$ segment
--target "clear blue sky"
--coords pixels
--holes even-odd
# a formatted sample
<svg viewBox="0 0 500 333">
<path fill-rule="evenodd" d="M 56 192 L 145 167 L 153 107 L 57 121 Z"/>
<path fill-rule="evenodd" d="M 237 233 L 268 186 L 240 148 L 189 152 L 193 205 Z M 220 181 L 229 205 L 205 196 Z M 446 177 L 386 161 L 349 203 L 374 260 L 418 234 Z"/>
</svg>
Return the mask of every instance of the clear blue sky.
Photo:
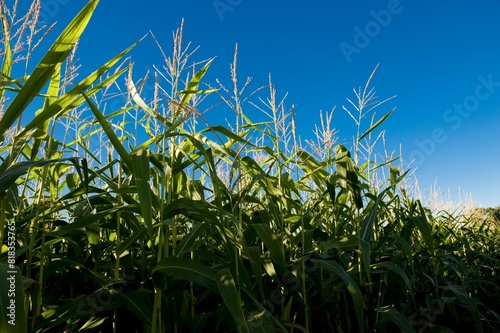
<svg viewBox="0 0 500 333">
<path fill-rule="evenodd" d="M 396 106 L 396 110 L 385 124 L 389 148 L 396 149 L 402 144 L 406 160 L 415 159 L 418 166 L 417 174 L 422 188 L 436 182 L 444 190 L 449 188 L 454 195 L 460 187 L 485 206 L 500 206 L 500 0 L 489 0 L 444 2 L 416 0 L 386 1 L 290 1 L 234 0 L 206 1 L 102 0 L 79 48 L 80 63 L 89 71 L 152 30 L 166 50 L 170 50 L 172 33 L 185 18 L 185 39 L 201 47 L 196 56 L 198 60 L 218 56 L 210 70 L 209 79 L 217 77 L 229 82 L 228 70 L 236 42 L 240 47 L 239 70 L 240 77 L 253 76 L 255 87 L 265 84 L 270 72 L 281 96 L 288 91 L 288 105 L 295 104 L 303 139 L 313 136 L 312 129 L 319 119 L 319 110 L 328 111 L 335 107 L 334 126 L 338 129 L 341 142 L 349 143 L 354 133 L 353 123 L 342 109 L 346 97 L 353 98 L 352 88 L 363 85 L 376 64 L 380 66 L 373 82 L 380 99 L 396 95 L 379 113 Z M 58 21 L 60 29 L 83 5 L 84 1 L 46 0 L 41 3 L 51 6 L 42 10 L 48 22 Z M 139 73 L 153 64 L 162 65 L 162 57 L 149 37 L 132 53 Z"/>
</svg>

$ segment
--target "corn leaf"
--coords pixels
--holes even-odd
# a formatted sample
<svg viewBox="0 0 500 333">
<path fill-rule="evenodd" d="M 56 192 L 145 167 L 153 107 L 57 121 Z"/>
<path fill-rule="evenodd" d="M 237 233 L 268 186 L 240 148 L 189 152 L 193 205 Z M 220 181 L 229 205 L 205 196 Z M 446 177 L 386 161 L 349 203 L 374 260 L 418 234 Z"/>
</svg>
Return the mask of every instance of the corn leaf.
<svg viewBox="0 0 500 333">
<path fill-rule="evenodd" d="M 115 132 L 108 122 L 106 118 L 84 92 L 82 89 L 81 93 L 84 97 L 90 108 L 100 124 L 102 128 L 106 134 L 119 155 L 127 166 L 132 170 L 133 169 L 133 165 L 131 156 L 123 146 L 120 140 L 115 133 Z"/>
<path fill-rule="evenodd" d="M 258 224 L 254 224 L 252 225 L 263 242 L 269 251 L 272 258 L 276 263 L 282 267 L 286 267 L 285 259 L 279 242 L 275 235 L 267 224 L 260 223 Z"/>
<path fill-rule="evenodd" d="M 153 227 L 152 194 L 151 187 L 149 182 L 150 172 L 150 166 L 148 152 L 147 150 L 143 150 L 131 155 L 134 177 L 136 182 L 140 208 L 144 222 L 147 228 L 150 239 L 153 237 Z"/>
<path fill-rule="evenodd" d="M 193 78 L 188 84 L 187 89 L 179 92 L 179 94 L 183 94 L 183 98 L 182 98 L 180 107 L 182 108 L 189 103 L 191 99 L 195 94 L 212 92 L 214 90 L 198 90 L 199 84 L 206 73 L 211 64 L 214 59 L 211 59 L 195 74 Z"/>
<path fill-rule="evenodd" d="M 99 1 L 100 0 L 91 0 L 65 28 L 33 71 L 26 83 L 16 96 L 9 106 L 0 120 L 0 141 L 3 141 L 4 134 L 10 127 L 21 115 L 28 106 L 40 92 L 53 75 L 60 63 L 64 61 L 85 29 Z"/>
<path fill-rule="evenodd" d="M 218 272 L 215 277 L 217 284 L 218 289 L 227 308 L 231 314 L 236 324 L 238 332 L 250 332 L 245 319 L 244 312 L 241 306 L 239 294 L 237 289 L 232 275 L 229 269 L 225 268 Z"/>
<path fill-rule="evenodd" d="M 151 326 L 152 322 L 151 320 L 152 316 L 152 308 L 143 300 L 148 294 L 153 292 L 143 289 L 133 290 L 126 288 L 121 290 L 117 288 L 118 289 L 110 289 L 111 296 L 112 295 L 142 322 L 148 324 L 146 325 Z"/>
<path fill-rule="evenodd" d="M 62 159 L 45 160 L 33 161 L 26 161 L 17 163 L 8 167 L 6 171 L 2 172 L 0 175 L 0 193 L 4 192 L 11 187 L 15 183 L 17 179 L 27 172 L 30 168 L 37 167 L 41 167 L 53 163 L 66 161 L 70 161 L 74 164 L 77 165 L 75 158 L 66 158 Z"/>
<path fill-rule="evenodd" d="M 465 304 L 467 309 L 471 312 L 474 322 L 476 332 L 483 333 L 483 328 L 481 316 L 476 302 L 461 286 L 457 285 L 450 284 L 443 288 L 451 291 Z"/>
<path fill-rule="evenodd" d="M 356 206 L 358 209 L 363 208 L 363 204 L 361 190 L 361 185 L 359 181 L 357 171 L 351 158 L 349 151 L 342 145 L 337 145 L 334 149 L 336 156 L 336 170 L 339 177 L 340 186 L 348 190 L 352 197 Z"/>
<path fill-rule="evenodd" d="M 353 300 L 356 314 L 358 321 L 358 332 L 364 332 L 364 300 L 360 289 L 356 282 L 349 276 L 340 264 L 334 261 L 326 260 L 320 260 L 312 259 L 312 261 L 326 270 L 331 272 L 335 274 L 341 278 L 344 282 Z"/>
<path fill-rule="evenodd" d="M 3 85 L 4 81 L 11 81 L 10 77 L 12 68 L 12 48 L 11 46 L 10 35 L 8 17 L 4 13 L 4 8 L 0 8 L 0 18 L 2 26 L 3 38 L 2 38 L 4 46 L 3 57 L 0 81 L 3 84 L 0 88 L 0 100 L 2 100 L 5 90 Z"/>
<path fill-rule="evenodd" d="M 217 284 L 215 279 L 217 272 L 215 269 L 211 268 L 200 262 L 183 258 L 169 257 L 160 261 L 153 270 L 153 273 L 169 276 L 179 280 L 184 280 L 193 282 L 208 289 L 216 291 L 218 290 Z"/>
<path fill-rule="evenodd" d="M 401 332 L 412 333 L 416 333 L 415 329 L 412 326 L 408 319 L 402 314 L 391 306 L 386 306 L 384 307 L 380 307 L 375 309 L 376 311 L 380 313 L 392 322 L 398 327 Z"/>
<path fill-rule="evenodd" d="M 385 261 L 378 263 L 374 264 L 375 267 L 385 268 L 395 273 L 400 276 L 405 283 L 407 288 L 411 295 L 412 293 L 413 295 L 412 286 L 410 280 L 404 270 L 395 264 L 391 262 L 387 261 Z"/>
<path fill-rule="evenodd" d="M 431 227 L 427 219 L 424 215 L 420 215 L 422 216 L 410 217 L 411 220 L 419 230 L 422 235 L 422 237 L 431 254 L 435 254 L 434 245 L 434 241 L 432 235 Z"/>
<path fill-rule="evenodd" d="M 360 141 L 368 135 L 380 125 L 392 114 L 395 109 L 393 109 L 391 110 L 381 118 L 366 131 L 359 137 L 358 142 Z"/>
</svg>

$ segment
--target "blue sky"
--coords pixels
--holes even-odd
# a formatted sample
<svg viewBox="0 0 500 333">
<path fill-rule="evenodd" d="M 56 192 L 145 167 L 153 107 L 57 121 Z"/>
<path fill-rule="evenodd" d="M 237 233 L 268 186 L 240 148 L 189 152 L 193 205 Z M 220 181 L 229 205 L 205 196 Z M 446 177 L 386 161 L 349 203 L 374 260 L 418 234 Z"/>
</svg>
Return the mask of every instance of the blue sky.
<svg viewBox="0 0 500 333">
<path fill-rule="evenodd" d="M 254 89 L 267 83 L 268 73 L 272 74 L 280 97 L 288 92 L 287 103 L 296 105 L 296 114 L 303 138 L 312 137 L 314 124 L 319 122 L 319 110 L 329 111 L 336 106 L 333 124 L 339 131 L 340 142 L 349 143 L 356 129 L 341 105 L 347 105 L 346 97 L 354 98 L 352 88 L 363 86 L 376 64 L 380 66 L 372 83 L 381 99 L 397 96 L 377 111 L 382 114 L 396 106 L 396 110 L 383 126 L 387 133 L 387 142 L 390 149 L 398 149 L 402 143 L 405 160 L 414 159 L 420 184 L 424 188 L 436 182 L 443 191 L 450 189 L 453 196 L 461 188 L 485 206 L 500 206 L 500 42 L 500 0 L 437 2 L 419 0 L 359 1 L 270 1 L 256 0 L 184 1 L 124 0 L 102 0 L 80 45 L 79 56 L 84 71 L 91 70 L 152 30 L 166 50 L 170 51 L 172 31 L 185 19 L 185 39 L 200 47 L 195 58 L 199 60 L 217 56 L 206 79 L 220 78 L 229 84 L 229 69 L 235 45 L 239 44 L 239 73 L 242 80 L 248 76 L 254 77 Z M 48 22 L 58 21 L 59 29 L 83 6 L 84 1 L 46 0 L 42 2 L 42 13 Z M 132 52 L 138 77 L 154 64 L 162 65 L 162 56 L 149 36 Z"/>
</svg>

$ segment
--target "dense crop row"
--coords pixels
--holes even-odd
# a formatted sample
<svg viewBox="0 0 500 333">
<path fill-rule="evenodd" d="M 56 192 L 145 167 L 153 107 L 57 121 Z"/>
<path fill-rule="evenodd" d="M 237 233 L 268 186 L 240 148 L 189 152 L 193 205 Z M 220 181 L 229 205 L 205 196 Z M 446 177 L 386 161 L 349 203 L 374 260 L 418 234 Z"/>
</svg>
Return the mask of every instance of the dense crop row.
<svg viewBox="0 0 500 333">
<path fill-rule="evenodd" d="M 39 1 L 34 1 L 31 11 L 15 24 L 11 11 L 2 3 L 2 74 L 0 90 L 0 135 L 2 142 L 0 166 L 0 238 L 3 242 L 0 264 L 1 291 L 0 332 L 77 332 L 84 328 L 89 332 L 208 332 L 492 332 L 500 329 L 499 217 L 479 211 L 460 214 L 430 211 L 406 191 L 407 171 L 397 165 L 400 158 L 386 155 L 383 162 L 375 162 L 373 147 L 383 135 L 374 135 L 392 110 L 364 127 L 363 119 L 386 101 L 378 102 L 369 80 L 364 88 L 356 91 L 357 100 L 347 110 L 359 125 L 352 150 L 335 143 L 330 114 L 323 117 L 317 140 L 304 145 L 298 139 L 293 110 L 287 111 L 270 81 L 268 99 L 251 102 L 252 94 L 243 95 L 248 82 L 240 86 L 236 76 L 237 56 L 231 68 L 232 89 L 201 83 L 212 61 L 188 65 L 191 54 L 182 46 L 182 28 L 174 36 L 173 57 L 165 57 L 165 68 L 154 75 L 153 100 L 141 99 L 145 81 L 133 82 L 132 68 L 122 61 L 129 48 L 83 79 L 76 80 L 73 49 L 99 1 L 91 0 L 57 39 L 33 71 L 17 78 L 11 77 L 16 67 L 16 43 L 30 32 L 30 22 L 36 22 Z M 201 110 L 209 95 L 220 99 L 237 117 L 231 128 L 199 124 L 204 119 Z M 17 282 L 16 326 L 11 326 L 4 305 L 11 300 L 4 285 L 13 251 L 8 239 L 13 239 Z M 254 123 L 244 111 L 251 107 L 263 109 L 270 121 Z M 110 99 L 123 102 L 117 110 L 107 110 Z M 126 87 L 119 87 L 117 79 L 128 74 Z M 29 60 L 32 49 L 23 49 Z"/>
</svg>

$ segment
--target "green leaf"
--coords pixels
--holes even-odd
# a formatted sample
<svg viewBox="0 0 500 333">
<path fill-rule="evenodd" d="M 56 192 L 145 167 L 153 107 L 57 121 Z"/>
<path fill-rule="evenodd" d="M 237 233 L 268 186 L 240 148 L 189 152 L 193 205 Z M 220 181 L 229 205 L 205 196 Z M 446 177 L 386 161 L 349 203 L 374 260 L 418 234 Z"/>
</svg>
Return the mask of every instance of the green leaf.
<svg viewBox="0 0 500 333">
<path fill-rule="evenodd" d="M 8 17 L 4 15 L 3 9 L 0 9 L 0 17 L 2 26 L 2 30 L 3 34 L 2 39 L 4 45 L 3 56 L 3 60 L 2 65 L 0 82 L 6 81 L 10 81 L 10 77 L 12 68 L 12 59 L 13 61 L 12 53 L 12 49 L 10 43 L 10 31 L 9 26 Z M 0 86 L 0 100 L 2 100 L 4 95 L 4 88 Z"/>
<path fill-rule="evenodd" d="M 447 289 L 452 291 L 466 306 L 472 314 L 474 321 L 476 332 L 483 333 L 483 328 L 481 319 L 481 315 L 479 311 L 478 307 L 475 301 L 462 287 L 457 285 L 450 284 L 442 289 Z"/>
<path fill-rule="evenodd" d="M 40 92 L 54 74 L 58 65 L 64 61 L 80 37 L 87 25 L 99 1 L 100 0 L 90 0 L 87 4 L 65 28 L 30 75 L 28 80 L 15 97 L 0 120 L 0 142 L 3 142 L 3 138 L 6 132 L 10 127 L 22 114 L 27 107 Z"/>
<path fill-rule="evenodd" d="M 119 245 L 116 252 L 118 253 L 122 253 L 143 237 L 147 235 L 147 229 L 144 229 L 144 228 L 139 231 L 134 233 L 131 237 L 129 237 L 119 244 Z"/>
<path fill-rule="evenodd" d="M 410 169 L 407 170 L 401 175 L 398 167 L 393 166 L 389 168 L 390 173 L 390 177 L 391 187 L 394 191 L 396 189 L 396 185 L 405 178 L 408 173 L 409 173 Z"/>
<path fill-rule="evenodd" d="M 82 308 L 86 316 L 91 311 L 87 311 L 89 301 L 96 299 L 96 295 L 102 295 L 102 289 L 90 295 L 80 295 L 72 299 L 71 302 L 67 303 L 55 308 L 49 308 L 41 313 L 41 316 L 37 320 L 37 328 L 36 332 L 48 332 L 55 328 L 58 325 L 62 323 L 68 323 L 76 324 L 75 321 L 79 321 L 82 314 Z"/>
<path fill-rule="evenodd" d="M 269 251 L 272 258 L 276 263 L 282 267 L 286 267 L 284 255 L 280 244 L 274 233 L 270 229 L 269 225 L 261 223 L 256 224 L 251 224 Z"/>
<path fill-rule="evenodd" d="M 247 313 L 247 324 L 251 327 L 251 331 L 254 332 L 271 333 L 276 332 L 275 327 L 279 328 L 281 332 L 288 332 L 288 331 L 281 321 L 276 318 L 260 303 L 251 295 L 245 289 L 241 289 L 242 300 L 244 300 L 245 305 L 245 309 Z M 254 307 L 253 310 L 250 306 L 250 303 Z M 247 296 L 248 300 L 243 296 Z M 292 301 L 292 298 L 289 300 Z"/>
<path fill-rule="evenodd" d="M 379 203 L 382 199 L 380 195 L 379 195 L 370 210 L 370 214 L 366 215 L 362 222 L 361 227 L 361 233 L 360 238 L 364 241 L 370 243 L 372 239 L 373 235 L 373 226 L 377 219 L 377 214 Z"/>
<path fill-rule="evenodd" d="M 195 224 L 191 231 L 185 235 L 182 239 L 177 245 L 175 249 L 175 253 L 180 256 L 184 254 L 194 250 L 193 246 L 197 238 L 203 236 L 203 233 L 208 225 L 205 223 L 195 223 Z"/>
<path fill-rule="evenodd" d="M 262 267 L 263 263 L 261 261 L 261 250 L 260 246 L 252 246 L 250 247 L 246 247 L 245 253 L 248 255 L 251 267 L 254 274 L 255 279 L 259 288 L 260 296 L 265 299 L 263 280 L 262 275 Z"/>
<path fill-rule="evenodd" d="M 122 290 L 116 289 L 109 289 L 110 293 L 123 305 L 133 313 L 141 322 L 145 323 L 149 326 L 153 325 L 152 324 L 152 308 L 143 300 L 147 295 L 148 293 L 152 293 L 151 291 L 143 289 L 133 290 L 126 288 Z"/>
<path fill-rule="evenodd" d="M 422 235 L 424 242 L 428 248 L 430 253 L 434 255 L 435 253 L 434 245 L 434 241 L 432 235 L 431 227 L 425 215 L 420 215 L 422 216 L 411 217 L 410 219 L 416 226 L 419 230 Z"/>
<path fill-rule="evenodd" d="M 247 322 L 251 329 L 251 333 L 271 333 L 276 332 L 271 319 L 272 317 L 266 309 L 262 309 L 260 312 L 254 311 L 247 316 Z"/>
<path fill-rule="evenodd" d="M 311 230 L 306 230 L 304 236 L 304 243 L 303 245 L 304 249 L 304 253 L 309 253 L 313 251 L 314 250 L 313 245 L 314 234 L 321 230 L 319 229 L 309 229 Z"/>
<path fill-rule="evenodd" d="M 41 160 L 43 161 L 38 161 L 20 162 L 16 164 L 11 166 L 4 172 L 0 174 L 0 194 L 8 189 L 15 183 L 18 178 L 27 172 L 29 168 L 36 167 L 40 167 L 56 161 L 57 160 Z"/>
<path fill-rule="evenodd" d="M 382 262 L 372 265 L 376 267 L 385 268 L 399 275 L 403 280 L 404 281 L 409 292 L 412 293 L 412 285 L 405 271 L 395 264 L 391 262 L 387 261 Z"/>
<path fill-rule="evenodd" d="M 137 212 L 137 206 L 129 205 L 121 206 L 115 207 L 95 213 L 90 215 L 76 220 L 76 221 L 63 226 L 58 229 L 49 232 L 50 235 L 55 236 L 63 236 L 70 235 L 76 231 L 86 227 L 102 219 L 111 214 L 113 214 L 119 211 L 132 211 Z"/>
<path fill-rule="evenodd" d="M 408 260 L 413 267 L 412 254 L 412 249 L 408 241 L 402 237 L 397 235 L 391 235 L 387 237 L 391 239 L 392 239 L 401 246 L 401 248 L 404 252 Z"/>
<path fill-rule="evenodd" d="M 380 119 L 366 131 L 359 137 L 358 142 L 360 141 L 368 135 L 375 129 L 385 121 L 392 113 L 395 109 L 392 109 Z"/>
<path fill-rule="evenodd" d="M 44 104 L 47 106 L 53 103 L 58 98 L 60 90 L 61 78 L 61 71 L 62 63 L 58 63 L 55 69 L 54 73 L 49 83 L 49 86 L 47 91 L 46 98 Z M 44 131 L 47 132 L 48 127 L 47 125 L 45 126 L 41 126 Z"/>
<path fill-rule="evenodd" d="M 323 187 L 326 180 L 328 180 L 329 175 L 324 169 L 324 165 L 314 159 L 312 155 L 302 150 L 297 152 L 297 156 L 301 159 L 301 163 L 299 163 L 299 167 L 307 173 L 302 179 L 307 179 L 311 178 L 319 187 Z"/>
<path fill-rule="evenodd" d="M 33 129 L 39 127 L 43 122 L 59 113 L 63 110 L 70 110 L 75 108 L 80 105 L 86 100 L 82 97 L 79 92 L 89 90 L 85 93 L 87 97 L 91 97 L 96 93 L 116 81 L 117 78 L 127 71 L 127 68 L 118 71 L 110 75 L 98 83 L 94 85 L 97 80 L 107 73 L 110 68 L 117 64 L 119 60 L 139 43 L 143 39 L 141 39 L 114 57 L 77 84 L 77 85 L 65 94 L 61 96 L 51 104 L 43 109 L 40 113 L 36 115 L 34 119 L 28 123 L 25 127 L 16 137 L 21 137 Z"/>
<path fill-rule="evenodd" d="M 101 288 L 96 291 L 88 295 L 81 295 L 72 299 L 71 302 L 66 303 L 57 307 L 52 307 L 42 313 L 42 314 L 37 320 L 37 326 L 35 329 L 36 332 L 57 332 L 56 327 L 64 322 L 69 327 L 73 327 L 77 331 L 79 331 L 75 328 L 86 324 L 81 322 L 83 320 L 98 313 L 103 313 L 106 311 L 119 307 L 120 303 L 111 297 L 108 290 L 104 288 Z M 92 305 L 99 305 L 96 309 Z"/>
<path fill-rule="evenodd" d="M 85 227 L 89 244 L 94 245 L 98 245 L 100 242 L 100 228 L 98 223 L 93 223 Z"/>
<path fill-rule="evenodd" d="M 109 318 L 99 318 L 91 317 L 80 329 L 80 331 L 83 331 L 89 329 L 96 329 L 105 322 Z"/>
<path fill-rule="evenodd" d="M 236 142 L 240 142 L 249 145 L 251 147 L 255 145 L 244 139 L 243 138 L 245 133 L 238 135 L 234 133 L 225 127 L 216 125 L 217 126 L 211 126 L 201 131 L 201 133 L 208 132 L 218 132 L 226 136 Z"/>
<path fill-rule="evenodd" d="M 331 203 L 334 204 L 335 204 L 335 200 L 336 198 L 334 182 L 332 179 L 333 177 L 333 175 L 331 175 L 329 180 L 326 181 L 327 189 Z"/>
<path fill-rule="evenodd" d="M 193 282 L 199 285 L 215 291 L 218 290 L 215 278 L 217 271 L 197 261 L 183 258 L 169 257 L 161 260 L 153 270 L 153 273 L 158 273 L 163 275 L 172 277 L 179 280 L 184 280 Z"/>
<path fill-rule="evenodd" d="M 51 163 L 61 162 L 66 161 L 72 161 L 75 165 L 75 158 L 65 158 L 63 159 L 44 160 L 34 161 L 28 161 L 20 162 L 10 166 L 6 171 L 0 174 L 0 193 L 4 192 L 11 187 L 15 183 L 18 178 L 27 172 L 30 168 L 37 167 L 41 167 Z"/>
<path fill-rule="evenodd" d="M 356 236 L 352 235 L 348 235 L 343 237 L 325 241 L 318 244 L 318 248 L 323 251 L 334 248 L 348 248 L 355 247 L 359 246 L 359 240 Z"/>
<path fill-rule="evenodd" d="M 371 271 L 370 267 L 371 245 L 370 243 L 360 238 L 359 240 L 359 244 L 361 252 L 361 256 L 363 264 L 364 264 L 365 272 L 367 276 L 368 281 L 371 285 Z"/>
<path fill-rule="evenodd" d="M 391 306 L 387 306 L 383 307 L 380 307 L 375 309 L 376 311 L 380 313 L 392 322 L 398 327 L 401 332 L 408 333 L 416 333 L 416 332 L 407 318 L 402 314 Z"/>
<path fill-rule="evenodd" d="M 250 332 L 248 327 L 246 321 L 243 310 L 241 306 L 240 299 L 233 277 L 229 269 L 225 268 L 218 272 L 215 277 L 217 284 L 218 289 L 222 297 L 225 304 L 232 316 L 236 324 L 237 328 L 237 332 Z"/>
<path fill-rule="evenodd" d="M 299 293 L 299 288 L 302 284 L 302 280 L 285 267 L 277 264 L 272 261 L 267 252 L 261 259 L 262 264 L 267 274 L 272 278 L 274 282 L 281 286 L 285 291 L 291 295 L 293 299 L 303 306 L 305 305 L 304 300 L 304 296 Z"/>
<path fill-rule="evenodd" d="M 207 91 L 199 91 L 198 88 L 199 84 L 206 73 L 211 64 L 213 60 L 214 59 L 211 59 L 195 74 L 193 78 L 188 84 L 188 85 L 187 89 L 183 91 L 179 91 L 179 93 L 184 95 L 181 101 L 181 108 L 188 104 L 191 99 L 193 95 L 203 93 L 211 92 L 211 90 Z"/>
<path fill-rule="evenodd" d="M 144 222 L 146 225 L 150 239 L 153 237 L 153 230 L 152 193 L 149 180 L 150 174 L 150 165 L 149 161 L 148 150 L 142 150 L 131 155 L 133 170 L 133 172 L 137 187 L 137 192 L 139 200 L 139 204 Z"/>
<path fill-rule="evenodd" d="M 194 200 L 186 198 L 180 198 L 169 203 L 165 208 L 163 215 L 164 219 L 172 217 L 176 215 L 181 214 L 189 218 L 193 219 L 197 221 L 203 221 L 209 223 L 213 225 L 219 225 L 219 221 L 216 215 L 210 210 L 212 206 L 208 203 L 202 200 Z"/>
<path fill-rule="evenodd" d="M 349 151 L 342 145 L 340 144 L 334 148 L 336 156 L 336 169 L 341 187 L 345 188 L 349 192 L 353 199 L 355 204 L 358 209 L 363 208 L 363 204 L 361 190 L 361 185 L 358 178 L 358 173 L 356 169 L 352 160 Z"/>
<path fill-rule="evenodd" d="M 94 115 L 97 119 L 108 138 L 126 165 L 131 169 L 133 169 L 132 159 L 130 155 L 121 143 L 117 136 L 115 132 L 106 119 L 106 118 L 95 105 L 85 93 L 82 89 L 81 93 L 90 107 Z"/>
<path fill-rule="evenodd" d="M 353 299 L 355 309 L 358 321 L 358 332 L 364 332 L 364 301 L 363 296 L 359 287 L 355 281 L 351 278 L 340 264 L 335 261 L 327 260 L 320 260 L 312 259 L 310 260 L 323 268 L 335 274 L 341 278 L 344 282 Z"/>
</svg>

